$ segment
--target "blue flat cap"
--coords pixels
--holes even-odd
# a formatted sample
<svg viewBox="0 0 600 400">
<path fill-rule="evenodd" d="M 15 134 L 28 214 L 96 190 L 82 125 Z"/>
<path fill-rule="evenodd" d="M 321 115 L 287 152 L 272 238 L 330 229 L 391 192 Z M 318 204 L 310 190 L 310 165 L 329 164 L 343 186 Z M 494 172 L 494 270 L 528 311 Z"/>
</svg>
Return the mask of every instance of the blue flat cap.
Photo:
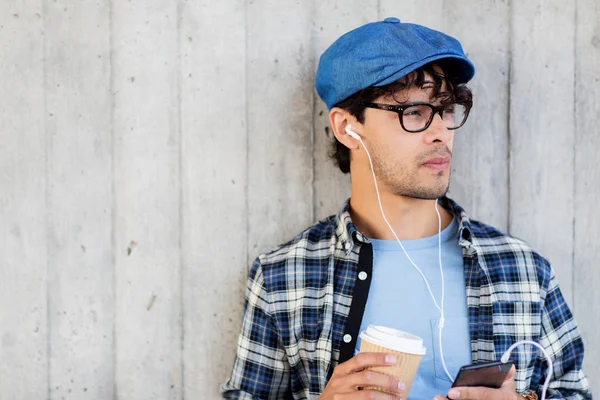
<svg viewBox="0 0 600 400">
<path fill-rule="evenodd" d="M 382 86 L 392 83 L 420 67 L 433 61 L 445 59 L 460 83 L 466 83 L 474 76 L 475 70 L 474 65 L 466 56 L 459 41 L 443 33 L 415 24 L 403 23 L 397 18 L 390 17 L 382 21 L 369 23 L 353 30 L 340 37 L 321 55 L 316 75 L 316 90 L 329 109 L 362 89 L 372 86 Z"/>
</svg>

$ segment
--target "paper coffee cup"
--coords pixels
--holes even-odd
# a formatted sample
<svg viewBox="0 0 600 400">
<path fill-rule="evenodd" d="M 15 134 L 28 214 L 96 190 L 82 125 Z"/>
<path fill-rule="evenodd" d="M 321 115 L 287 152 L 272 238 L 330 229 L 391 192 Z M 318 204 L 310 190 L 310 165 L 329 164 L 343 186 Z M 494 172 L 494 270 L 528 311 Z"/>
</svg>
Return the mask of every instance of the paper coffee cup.
<svg viewBox="0 0 600 400">
<path fill-rule="evenodd" d="M 397 362 L 394 366 L 378 367 L 370 367 L 368 369 L 396 377 L 407 386 L 404 392 L 393 392 L 372 387 L 366 387 L 363 389 L 368 389 L 379 390 L 387 393 L 394 394 L 400 393 L 403 398 L 407 398 L 411 386 L 419 365 L 422 356 L 426 354 L 426 349 L 423 345 L 423 340 L 419 337 L 409 333 L 386 327 L 370 325 L 367 329 L 360 334 L 361 341 L 360 352 L 377 352 L 397 355 Z"/>
</svg>

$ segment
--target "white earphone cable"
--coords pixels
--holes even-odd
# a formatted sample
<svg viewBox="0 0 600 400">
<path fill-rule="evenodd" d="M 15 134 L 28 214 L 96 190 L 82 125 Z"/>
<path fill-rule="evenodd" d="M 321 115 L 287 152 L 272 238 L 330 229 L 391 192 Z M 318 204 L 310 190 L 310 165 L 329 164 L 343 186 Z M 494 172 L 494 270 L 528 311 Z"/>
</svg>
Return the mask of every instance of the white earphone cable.
<svg viewBox="0 0 600 400">
<path fill-rule="evenodd" d="M 422 271 L 414 262 L 405 249 L 397 235 L 388 220 L 384 212 L 381 200 L 377 182 L 371 157 L 369 152 L 360 136 L 356 134 L 355 138 L 359 140 L 365 150 L 369 161 L 377 196 L 378 202 L 382 216 L 387 225 L 406 256 L 411 263 L 421 275 L 425 283 L 433 301 L 436 307 L 439 311 L 441 315 L 439 326 L 439 341 L 440 353 L 444 370 L 451 382 L 453 382 L 453 379 L 447 368 L 443 354 L 442 335 L 445 322 L 444 307 L 444 278 L 441 257 L 441 217 L 437 206 L 438 204 L 438 198 L 435 202 L 435 208 L 438 218 L 438 253 L 439 263 L 442 280 L 442 287 L 441 308 L 440 306 L 435 298 L 428 281 Z"/>
<path fill-rule="evenodd" d="M 423 278 L 433 301 L 436 307 L 441 313 L 439 328 L 439 344 L 442 363 L 446 374 L 452 383 L 454 381 L 447 368 L 443 354 L 442 334 L 445 321 L 444 311 L 445 287 L 441 253 L 441 217 L 438 207 L 438 199 L 435 200 L 435 208 L 438 218 L 438 255 L 442 284 L 441 308 L 437 302 L 429 284 L 423 273 L 410 257 L 395 232 L 384 213 L 377 182 L 371 157 L 369 152 L 360 136 L 351 131 L 350 126 L 347 126 L 346 131 L 361 143 L 368 157 L 381 213 L 384 220 L 408 259 L 421 275 Z M 530 344 L 539 348 L 546 358 L 548 366 L 548 373 L 543 387 L 541 400 L 545 400 L 547 391 L 553 372 L 553 367 L 551 358 L 545 349 L 539 343 L 529 340 L 523 340 L 515 343 L 507 349 L 501 358 L 501 362 L 505 363 L 508 362 L 511 352 L 518 346 L 522 344 Z"/>
<path fill-rule="evenodd" d="M 443 311 L 437 302 L 433 294 L 429 284 L 423 273 L 408 254 L 391 225 L 388 221 L 383 209 L 378 188 L 378 186 L 373 167 L 372 161 L 370 155 L 363 142 L 362 139 L 359 139 L 365 150 L 369 160 L 376 190 L 378 202 L 382 216 L 387 225 L 397 241 L 401 247 L 406 256 L 411 263 L 418 271 L 420 273 L 424 280 L 437 309 L 441 312 Z"/>
<path fill-rule="evenodd" d="M 533 345 L 537 347 L 541 350 L 545 357 L 548 365 L 548 372 L 543 388 L 542 393 L 541 400 L 545 400 L 547 391 L 549 384 L 551 378 L 553 373 L 553 367 L 552 360 L 550 356 L 546 350 L 538 343 L 531 340 L 522 340 L 515 343 L 509 347 L 501 357 L 501 362 L 506 363 L 509 359 L 512 352 L 516 347 L 522 344 L 529 344 Z"/>
<path fill-rule="evenodd" d="M 445 282 L 442 264 L 441 249 L 441 216 L 437 207 L 438 199 L 436 199 L 435 204 L 435 208 L 438 218 L 438 256 L 439 260 L 440 272 L 442 280 L 442 290 L 441 305 L 442 313 L 439 326 L 439 342 L 440 354 L 444 371 L 452 383 L 454 381 L 446 366 L 445 359 L 443 353 L 443 345 L 442 340 L 443 334 L 443 330 L 445 323 L 444 307 L 445 293 Z"/>
</svg>

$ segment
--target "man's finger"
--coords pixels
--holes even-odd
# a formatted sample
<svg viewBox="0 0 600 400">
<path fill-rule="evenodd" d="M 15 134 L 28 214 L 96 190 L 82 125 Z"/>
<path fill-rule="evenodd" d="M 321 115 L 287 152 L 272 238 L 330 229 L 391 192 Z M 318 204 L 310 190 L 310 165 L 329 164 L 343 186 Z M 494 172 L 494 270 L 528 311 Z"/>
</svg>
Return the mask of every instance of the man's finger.
<svg viewBox="0 0 600 400">
<path fill-rule="evenodd" d="M 374 387 L 391 391 L 400 395 L 406 390 L 406 385 L 398 380 L 396 377 L 371 370 L 366 370 L 351 375 L 344 378 L 351 389 L 355 389 L 359 387 Z"/>
<path fill-rule="evenodd" d="M 484 387 L 458 387 L 456 388 L 452 388 L 448 393 L 448 398 L 452 400 L 484 400 L 493 399 L 494 391 L 498 392 L 498 389 L 492 389 Z"/>
<path fill-rule="evenodd" d="M 515 378 L 516 374 L 516 368 L 513 366 L 509 372 L 502 385 L 500 389 L 511 392 L 515 392 L 516 390 Z"/>
<path fill-rule="evenodd" d="M 514 365 L 513 365 L 509 371 L 509 372 L 506 377 L 503 385 L 510 381 L 514 381 L 514 379 L 516 375 L 516 369 Z"/>
<path fill-rule="evenodd" d="M 345 375 L 353 373 L 369 367 L 378 366 L 388 366 L 395 365 L 398 357 L 392 354 L 380 353 L 372 353 L 366 352 L 364 353 L 360 353 L 355 356 L 346 362 L 341 364 L 335 369 L 335 373 Z"/>
</svg>

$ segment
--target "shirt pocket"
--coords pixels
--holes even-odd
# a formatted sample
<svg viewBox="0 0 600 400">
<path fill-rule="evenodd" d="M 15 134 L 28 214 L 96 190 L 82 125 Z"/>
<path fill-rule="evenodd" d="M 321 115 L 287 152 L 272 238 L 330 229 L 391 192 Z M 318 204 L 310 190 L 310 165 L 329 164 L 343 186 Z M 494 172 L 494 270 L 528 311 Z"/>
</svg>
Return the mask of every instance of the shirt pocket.
<svg viewBox="0 0 600 400">
<path fill-rule="evenodd" d="M 447 382 L 452 382 L 446 374 L 442 360 L 442 350 L 448 371 L 452 377 L 453 380 L 460 368 L 465 365 L 471 364 L 471 349 L 468 317 L 454 317 L 450 318 L 446 318 L 442 334 L 442 340 L 443 348 L 440 350 L 439 339 L 439 318 L 430 320 L 435 375 L 436 378 Z"/>
</svg>

